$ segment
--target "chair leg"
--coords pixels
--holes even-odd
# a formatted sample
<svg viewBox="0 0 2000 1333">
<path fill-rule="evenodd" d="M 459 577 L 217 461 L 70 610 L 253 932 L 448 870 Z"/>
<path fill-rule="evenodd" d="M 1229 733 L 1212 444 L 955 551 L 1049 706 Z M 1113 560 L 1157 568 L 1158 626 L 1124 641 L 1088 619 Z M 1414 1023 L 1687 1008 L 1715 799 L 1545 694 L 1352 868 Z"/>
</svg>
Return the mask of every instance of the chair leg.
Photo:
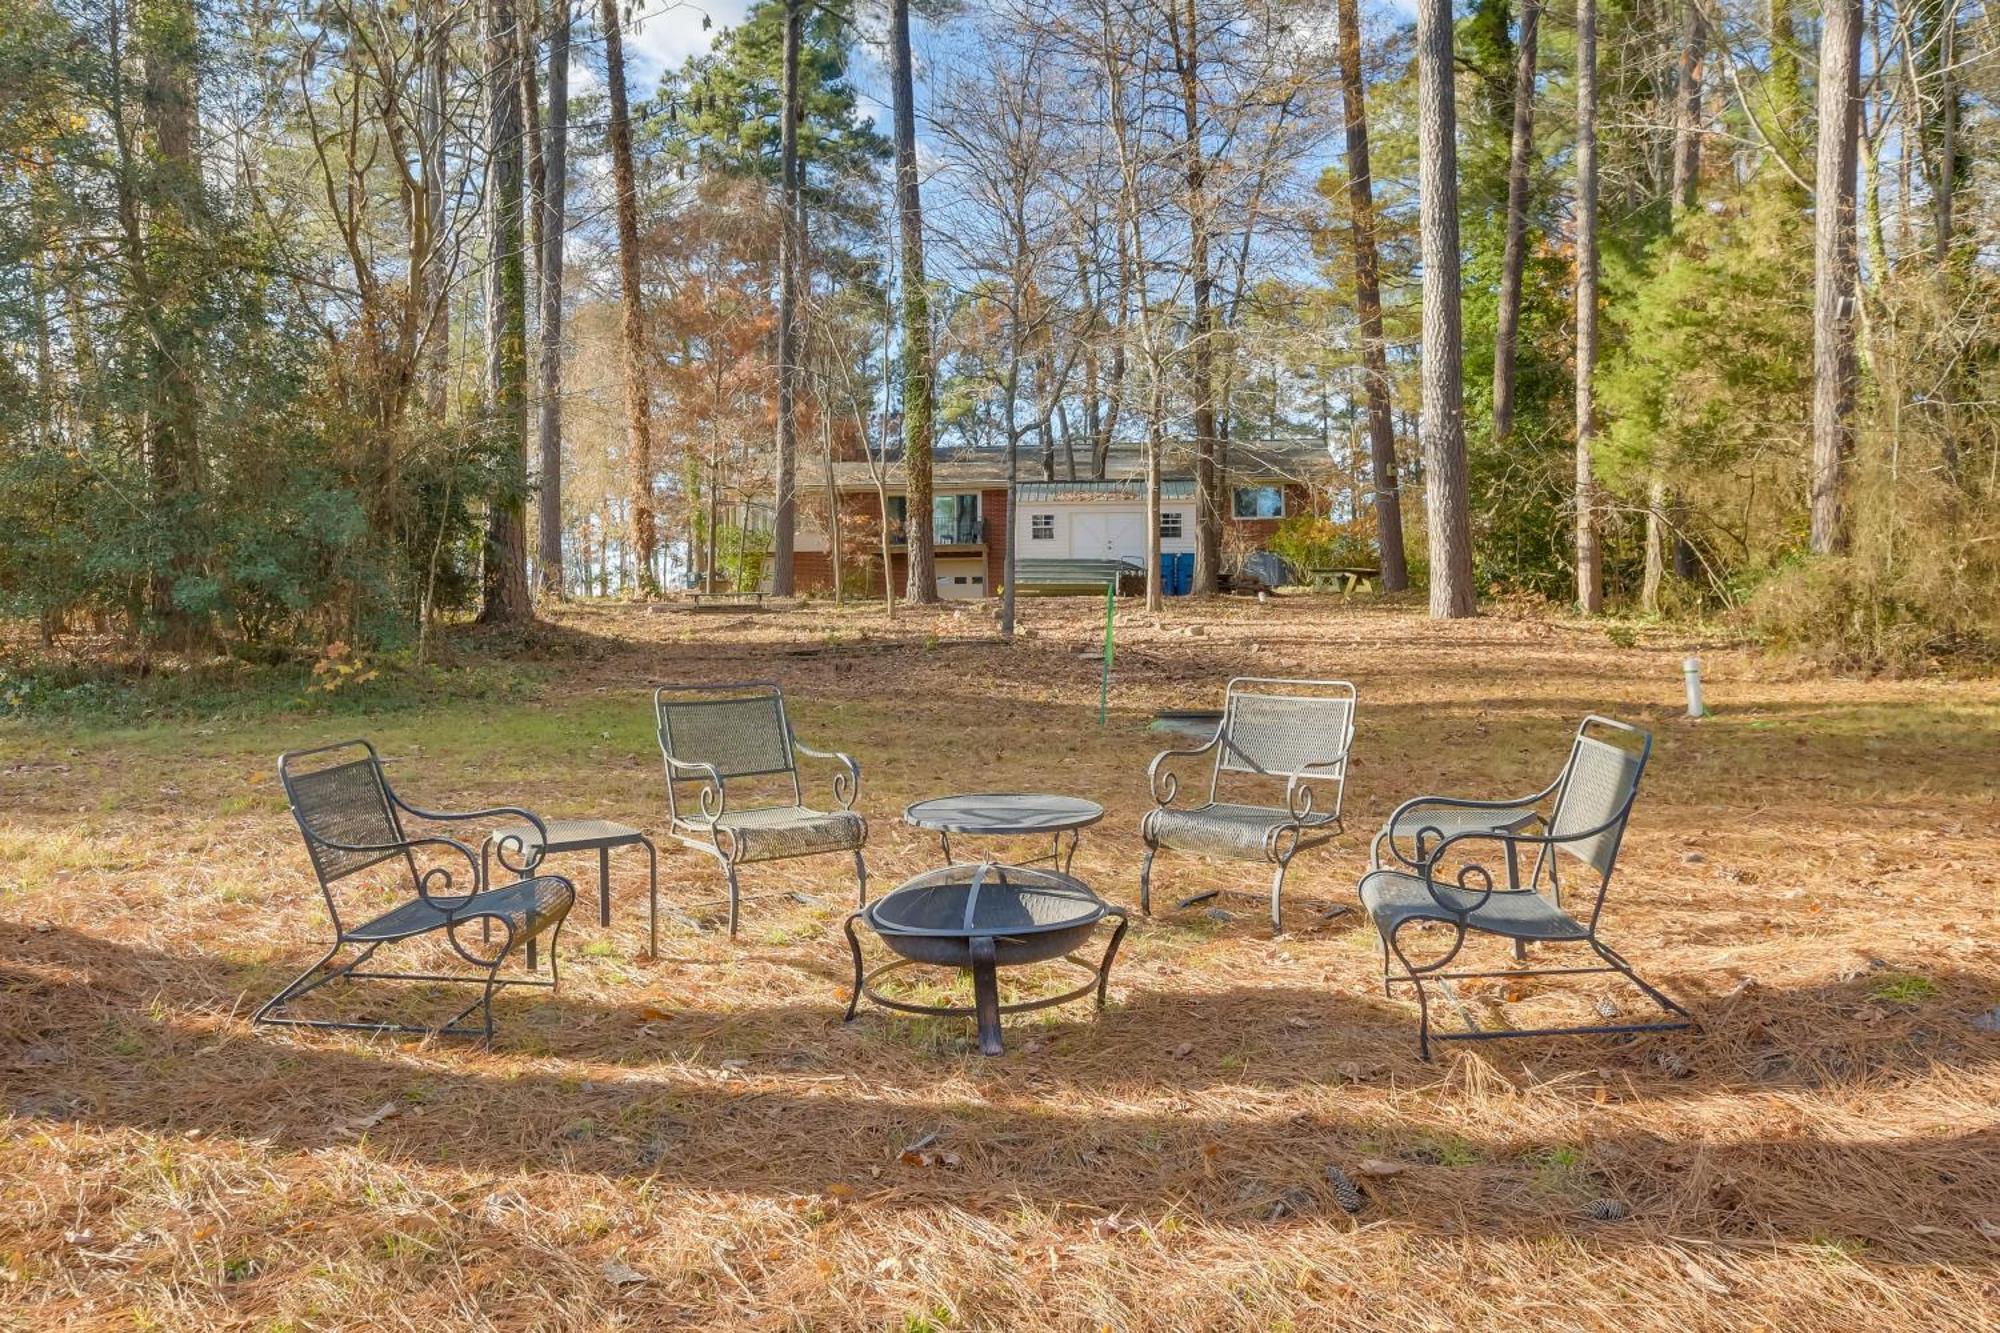
<svg viewBox="0 0 2000 1333">
<path fill-rule="evenodd" d="M 1632 982 L 1664 1009 L 1687 1019 L 1689 1023 L 1698 1026 L 1698 1022 L 1691 1013 L 1642 978 L 1622 956 L 1593 936 L 1588 940 L 1594 950 L 1609 964 Z"/>
<path fill-rule="evenodd" d="M 857 848 L 853 853 L 856 871 L 858 892 L 857 907 L 865 907 L 867 902 L 867 873 L 862 850 Z"/>
<path fill-rule="evenodd" d="M 1152 867 L 1157 849 L 1149 843 L 1146 848 L 1140 872 L 1140 903 L 1142 914 L 1150 916 L 1150 883 Z"/>
<path fill-rule="evenodd" d="M 1270 900 L 1270 912 L 1273 935 L 1282 934 L 1281 913 L 1281 896 L 1283 883 L 1289 864 L 1289 858 L 1278 861 L 1271 885 Z"/>
<path fill-rule="evenodd" d="M 335 955 L 345 942 L 337 939 L 321 957 L 270 998 L 257 1010 L 252 1019 L 253 1025 L 268 1022 L 272 1014 L 306 989 L 312 989 L 302 985 L 317 974 Z"/>
<path fill-rule="evenodd" d="M 728 883 L 729 905 L 728 935 L 732 940 L 736 938 L 738 932 L 740 908 L 740 891 L 736 865 L 732 862 L 724 862 Z"/>
</svg>

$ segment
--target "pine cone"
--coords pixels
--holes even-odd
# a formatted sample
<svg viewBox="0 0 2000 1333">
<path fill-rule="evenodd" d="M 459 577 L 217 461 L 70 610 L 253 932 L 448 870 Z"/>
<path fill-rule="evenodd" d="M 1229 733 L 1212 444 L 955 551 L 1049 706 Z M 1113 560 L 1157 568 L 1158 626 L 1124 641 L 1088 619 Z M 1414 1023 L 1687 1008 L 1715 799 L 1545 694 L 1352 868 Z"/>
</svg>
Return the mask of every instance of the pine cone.
<svg viewBox="0 0 2000 1333">
<path fill-rule="evenodd" d="M 1627 1219 L 1630 1215 L 1630 1208 L 1622 1200 L 1607 1197 L 1594 1200 L 1587 1208 L 1587 1215 L 1593 1220 L 1600 1222 L 1615 1222 Z"/>
<path fill-rule="evenodd" d="M 1325 1168 L 1325 1176 L 1332 1190 L 1335 1200 L 1344 1211 L 1350 1214 L 1358 1213 L 1364 1204 L 1363 1196 L 1353 1182 L 1338 1166 L 1329 1164 Z"/>
</svg>

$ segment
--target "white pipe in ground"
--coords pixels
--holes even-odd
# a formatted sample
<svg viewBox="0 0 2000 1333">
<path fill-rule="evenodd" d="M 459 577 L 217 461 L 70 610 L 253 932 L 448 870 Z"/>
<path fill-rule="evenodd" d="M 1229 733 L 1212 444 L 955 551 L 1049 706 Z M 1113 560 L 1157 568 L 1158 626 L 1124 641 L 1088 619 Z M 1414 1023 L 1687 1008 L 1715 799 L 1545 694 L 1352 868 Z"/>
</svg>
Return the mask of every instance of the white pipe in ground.
<svg viewBox="0 0 2000 1333">
<path fill-rule="evenodd" d="M 1700 718 L 1705 715 L 1698 657 L 1690 655 L 1683 660 L 1683 670 L 1687 699 L 1687 715 L 1693 718 Z"/>
</svg>

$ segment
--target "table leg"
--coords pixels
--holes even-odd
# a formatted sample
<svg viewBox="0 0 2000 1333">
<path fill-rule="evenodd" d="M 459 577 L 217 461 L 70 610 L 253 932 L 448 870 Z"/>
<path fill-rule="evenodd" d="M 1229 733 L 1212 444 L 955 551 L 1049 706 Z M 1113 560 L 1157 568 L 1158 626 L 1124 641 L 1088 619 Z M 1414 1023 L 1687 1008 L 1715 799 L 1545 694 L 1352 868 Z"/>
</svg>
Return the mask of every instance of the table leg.
<svg viewBox="0 0 2000 1333">
<path fill-rule="evenodd" d="M 600 883 L 600 927 L 609 927 L 610 921 L 609 848 L 600 846 L 598 852 Z"/>
<path fill-rule="evenodd" d="M 981 1054 L 988 1056 L 997 1056 L 1003 1053 L 998 992 L 995 942 L 991 936 L 977 936 L 970 941 L 976 1012 Z"/>
<path fill-rule="evenodd" d="M 939 831 L 941 850 L 944 861 L 947 866 L 953 863 L 951 846 L 948 831 Z"/>
</svg>

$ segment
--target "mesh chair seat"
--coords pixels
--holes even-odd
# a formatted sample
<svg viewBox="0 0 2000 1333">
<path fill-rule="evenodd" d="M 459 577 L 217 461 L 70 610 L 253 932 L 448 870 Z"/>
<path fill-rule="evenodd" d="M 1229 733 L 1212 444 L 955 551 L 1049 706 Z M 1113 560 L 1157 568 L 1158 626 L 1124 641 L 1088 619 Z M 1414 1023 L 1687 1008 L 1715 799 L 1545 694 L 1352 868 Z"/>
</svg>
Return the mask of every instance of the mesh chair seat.
<svg viewBox="0 0 2000 1333">
<path fill-rule="evenodd" d="M 440 902 L 464 904 L 449 912 L 420 898 L 409 899 L 386 913 L 347 932 L 348 938 L 359 941 L 393 941 L 440 929 L 450 922 L 467 922 L 481 919 L 504 920 L 511 926 L 515 944 L 534 938 L 560 922 L 575 900 L 575 890 L 567 880 L 554 876 L 543 876 L 476 893 L 467 898 L 440 896 Z"/>
<path fill-rule="evenodd" d="M 1394 870 L 1375 870 L 1364 877 L 1358 889 L 1362 903 L 1385 938 L 1404 922 L 1419 920 L 1454 921 L 1462 917 L 1467 928 L 1518 939 L 1556 941 L 1584 940 L 1590 931 L 1539 893 L 1529 890 L 1493 892 L 1481 905 L 1479 892 L 1468 892 L 1444 883 L 1435 886 L 1446 907 L 1433 897 L 1422 876 Z"/>
<path fill-rule="evenodd" d="M 735 846 L 731 860 L 738 863 L 783 859 L 826 852 L 853 851 L 864 847 L 867 829 L 863 817 L 852 811 L 821 811 L 800 805 L 726 812 L 716 823 L 718 834 L 727 834 Z M 705 834 L 706 824 L 683 820 L 684 826 Z"/>
<path fill-rule="evenodd" d="M 1288 810 L 1272 807 L 1213 802 L 1190 808 L 1161 807 L 1148 812 L 1141 832 L 1157 845 L 1176 850 L 1232 859 L 1275 860 L 1277 839 L 1281 830 L 1300 826 Z"/>
</svg>

